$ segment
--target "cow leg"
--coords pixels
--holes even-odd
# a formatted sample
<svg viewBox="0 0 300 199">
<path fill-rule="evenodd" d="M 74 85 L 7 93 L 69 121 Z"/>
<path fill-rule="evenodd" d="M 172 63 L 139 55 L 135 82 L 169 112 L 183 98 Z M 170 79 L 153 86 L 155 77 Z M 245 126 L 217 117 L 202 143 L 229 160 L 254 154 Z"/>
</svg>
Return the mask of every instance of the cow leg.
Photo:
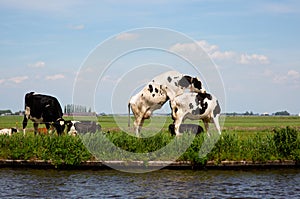
<svg viewBox="0 0 300 199">
<path fill-rule="evenodd" d="M 34 130 L 35 136 L 38 132 L 38 125 L 40 124 L 35 122 L 33 123 L 34 127 Z"/>
<path fill-rule="evenodd" d="M 182 135 L 181 134 L 179 130 L 180 126 L 182 122 L 182 119 L 184 118 L 177 118 L 174 123 L 174 129 L 176 136 Z"/>
<path fill-rule="evenodd" d="M 217 116 L 212 118 L 212 119 L 215 126 L 220 136 L 221 134 L 221 132 L 219 122 L 219 115 L 215 115 Z"/>
<path fill-rule="evenodd" d="M 208 136 L 210 137 L 209 128 L 209 121 L 206 119 L 203 120 L 204 126 Z"/>
<path fill-rule="evenodd" d="M 45 124 L 47 131 L 48 135 L 50 132 L 50 124 L 51 123 L 47 122 Z"/>
<path fill-rule="evenodd" d="M 140 129 L 141 131 L 142 119 L 143 121 L 142 117 L 136 117 L 135 121 L 134 122 L 134 128 L 136 136 L 139 137 Z"/>
<path fill-rule="evenodd" d="M 26 129 L 25 131 L 28 121 L 28 119 L 26 115 L 24 115 L 23 124 L 23 133 L 25 136 L 25 133 Z"/>
</svg>

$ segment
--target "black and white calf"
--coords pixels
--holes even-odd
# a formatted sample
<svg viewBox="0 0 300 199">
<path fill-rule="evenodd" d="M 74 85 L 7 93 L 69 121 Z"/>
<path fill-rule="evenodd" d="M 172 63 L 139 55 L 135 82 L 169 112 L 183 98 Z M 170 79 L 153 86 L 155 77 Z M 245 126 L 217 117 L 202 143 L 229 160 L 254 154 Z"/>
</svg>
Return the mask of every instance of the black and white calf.
<svg viewBox="0 0 300 199">
<path fill-rule="evenodd" d="M 177 96 L 183 94 L 187 89 L 192 92 L 206 93 L 206 92 L 202 85 L 201 81 L 196 77 L 192 77 L 188 75 L 184 75 L 176 71 L 169 71 L 159 75 L 155 77 L 138 93 L 130 98 L 128 105 L 128 115 L 129 117 L 128 126 L 130 126 L 130 107 L 135 117 L 134 126 L 136 135 L 139 136 L 139 133 L 143 125 L 145 119 L 150 118 L 152 112 L 156 110 L 161 108 L 169 99 L 172 100 Z"/>
<path fill-rule="evenodd" d="M 101 127 L 97 122 L 93 121 L 66 121 L 67 129 L 67 131 L 68 135 L 72 135 L 74 136 L 78 134 L 78 133 L 82 133 L 82 134 L 90 132 L 91 133 L 99 132 L 101 131 Z"/>
<path fill-rule="evenodd" d="M 4 128 L 6 129 L 1 129 L 0 131 L 0 135 L 9 135 L 10 136 L 14 133 L 18 132 L 19 131 L 15 128 Z"/>
<path fill-rule="evenodd" d="M 208 132 L 210 122 L 213 122 L 219 134 L 221 133 L 219 122 L 219 118 L 221 110 L 218 101 L 215 96 L 207 93 L 185 93 L 181 95 L 174 98 L 170 103 L 172 111 L 172 117 L 174 121 L 176 135 L 180 135 L 180 126 L 184 121 L 185 119 L 198 120 L 203 120 L 206 131 Z"/>
<path fill-rule="evenodd" d="M 62 118 L 63 114 L 59 101 L 54 97 L 46 95 L 41 94 L 37 94 L 33 92 L 32 92 L 25 94 L 25 113 L 23 121 L 23 131 L 25 135 L 25 130 L 27 125 L 28 119 L 32 120 L 34 126 L 35 134 L 38 133 L 38 126 L 41 122 L 45 124 L 48 131 L 49 131 L 51 125 L 55 128 L 59 136 L 63 133 L 65 126 L 64 120 Z"/>
<path fill-rule="evenodd" d="M 192 124 L 181 124 L 179 128 L 179 132 L 182 133 L 186 132 L 190 132 L 196 135 L 200 134 L 200 133 L 204 132 L 204 130 L 200 125 Z M 175 130 L 175 126 L 174 124 L 170 124 L 169 127 L 169 131 L 171 134 L 172 135 L 176 135 Z"/>
</svg>

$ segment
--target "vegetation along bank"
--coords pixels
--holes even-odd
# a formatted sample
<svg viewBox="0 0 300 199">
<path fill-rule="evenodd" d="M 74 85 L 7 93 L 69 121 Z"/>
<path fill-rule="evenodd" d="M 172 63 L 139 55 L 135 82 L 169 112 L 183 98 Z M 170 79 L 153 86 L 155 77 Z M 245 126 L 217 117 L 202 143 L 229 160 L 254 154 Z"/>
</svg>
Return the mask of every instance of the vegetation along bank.
<svg viewBox="0 0 300 199">
<path fill-rule="evenodd" d="M 128 156 L 128 152 L 139 154 L 134 157 L 141 161 L 145 158 L 144 165 L 147 165 L 146 160 L 166 161 L 170 159 L 163 156 L 157 157 L 157 154 L 151 153 L 160 149 L 174 141 L 174 148 L 171 148 L 167 153 L 176 157 L 176 147 L 181 145 L 193 135 L 187 134 L 177 141 L 175 137 L 170 135 L 167 129 L 168 121 L 165 128 L 153 136 L 146 138 L 137 138 L 119 130 L 113 122 L 113 117 L 99 117 L 99 121 L 102 125 L 103 132 L 91 133 L 76 137 L 65 135 L 61 136 L 53 135 L 39 135 L 35 136 L 33 132 L 28 132 L 25 137 L 22 132 L 16 133 L 11 136 L 4 135 L 0 136 L 0 159 L 5 161 L 3 165 L 9 165 L 8 160 L 22 164 L 26 161 L 41 165 L 45 163 L 50 164 L 57 168 L 66 166 L 80 166 L 84 161 L 88 164 L 96 160 L 95 164 L 101 165 L 94 156 L 101 157 L 101 161 L 115 161 L 130 160 L 135 161 L 135 159 Z M 300 159 L 300 146 L 299 125 L 300 119 L 296 117 L 227 117 L 224 125 L 221 139 L 218 140 L 211 151 L 205 157 L 199 158 L 199 152 L 206 134 L 196 135 L 190 146 L 180 156 L 176 158 L 176 162 L 185 162 L 193 166 L 210 166 L 219 165 L 227 161 L 229 165 L 234 162 L 239 165 L 246 165 L 250 162 L 268 165 L 270 162 L 277 163 L 290 163 L 299 165 Z M 1 117 L 1 128 L 13 125 L 18 117 Z M 115 150 L 114 146 L 118 146 L 125 153 L 106 153 Z M 96 148 L 97 154 L 91 154 L 86 145 Z M 107 140 L 115 145 L 108 144 L 103 140 Z M 98 141 L 93 143 L 94 140 Z"/>
</svg>

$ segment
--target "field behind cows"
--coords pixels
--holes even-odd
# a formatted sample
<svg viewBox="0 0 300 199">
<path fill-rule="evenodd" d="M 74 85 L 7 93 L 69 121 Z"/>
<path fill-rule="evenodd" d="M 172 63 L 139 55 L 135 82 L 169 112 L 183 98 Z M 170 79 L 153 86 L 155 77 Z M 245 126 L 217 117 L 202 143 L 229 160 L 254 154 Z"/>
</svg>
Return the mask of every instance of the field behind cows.
<svg viewBox="0 0 300 199">
<path fill-rule="evenodd" d="M 173 140 L 176 139 L 168 133 L 168 125 L 173 122 L 170 117 L 164 116 L 155 116 L 157 120 L 162 122 L 163 128 L 157 133 L 152 132 L 153 136 L 143 139 L 134 137 L 123 132 L 119 129 L 112 116 L 102 116 L 97 118 L 102 127 L 102 132 L 84 135 L 81 138 L 68 136 L 44 135 L 34 136 L 31 122 L 28 123 L 26 136 L 24 137 L 22 133 L 22 116 L 4 116 L 0 118 L 0 129 L 18 126 L 20 132 L 10 137 L 6 136 L 0 136 L 0 159 L 48 160 L 57 166 L 63 163 L 72 165 L 76 165 L 83 161 L 91 160 L 95 159 L 82 143 L 89 139 L 97 139 L 98 143 L 104 136 L 121 149 L 135 153 L 147 153 L 155 151 L 165 146 Z M 278 160 L 291 160 L 300 161 L 300 117 L 292 116 L 284 117 L 262 116 L 232 116 L 226 117 L 222 132 L 222 139 L 219 139 L 210 153 L 204 158 L 199 158 L 199 151 L 206 134 L 197 135 L 191 145 L 177 160 L 190 161 L 196 164 L 205 164 L 206 161 L 212 160 L 217 163 L 224 160 L 241 161 L 241 160 L 262 162 Z M 113 153 L 105 156 L 105 160 L 124 160 L 122 154 L 115 155 Z M 122 125 L 127 125 L 127 117 L 124 116 L 124 120 Z M 105 150 L 109 150 L 104 143 L 100 143 Z M 145 127 L 149 122 L 149 120 L 145 122 Z M 101 154 L 101 147 L 99 152 Z M 202 122 L 199 123 L 203 126 Z"/>
</svg>

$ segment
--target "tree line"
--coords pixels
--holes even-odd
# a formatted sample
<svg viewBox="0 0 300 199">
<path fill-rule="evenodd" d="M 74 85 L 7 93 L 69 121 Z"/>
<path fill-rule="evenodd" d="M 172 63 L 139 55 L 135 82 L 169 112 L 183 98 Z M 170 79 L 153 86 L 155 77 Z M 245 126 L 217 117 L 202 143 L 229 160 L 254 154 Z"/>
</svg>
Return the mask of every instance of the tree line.
<svg viewBox="0 0 300 199">
<path fill-rule="evenodd" d="M 68 104 L 64 106 L 64 112 L 65 114 L 78 113 L 90 113 L 92 112 L 90 107 L 88 108 L 85 106 L 72 104 Z"/>
</svg>

